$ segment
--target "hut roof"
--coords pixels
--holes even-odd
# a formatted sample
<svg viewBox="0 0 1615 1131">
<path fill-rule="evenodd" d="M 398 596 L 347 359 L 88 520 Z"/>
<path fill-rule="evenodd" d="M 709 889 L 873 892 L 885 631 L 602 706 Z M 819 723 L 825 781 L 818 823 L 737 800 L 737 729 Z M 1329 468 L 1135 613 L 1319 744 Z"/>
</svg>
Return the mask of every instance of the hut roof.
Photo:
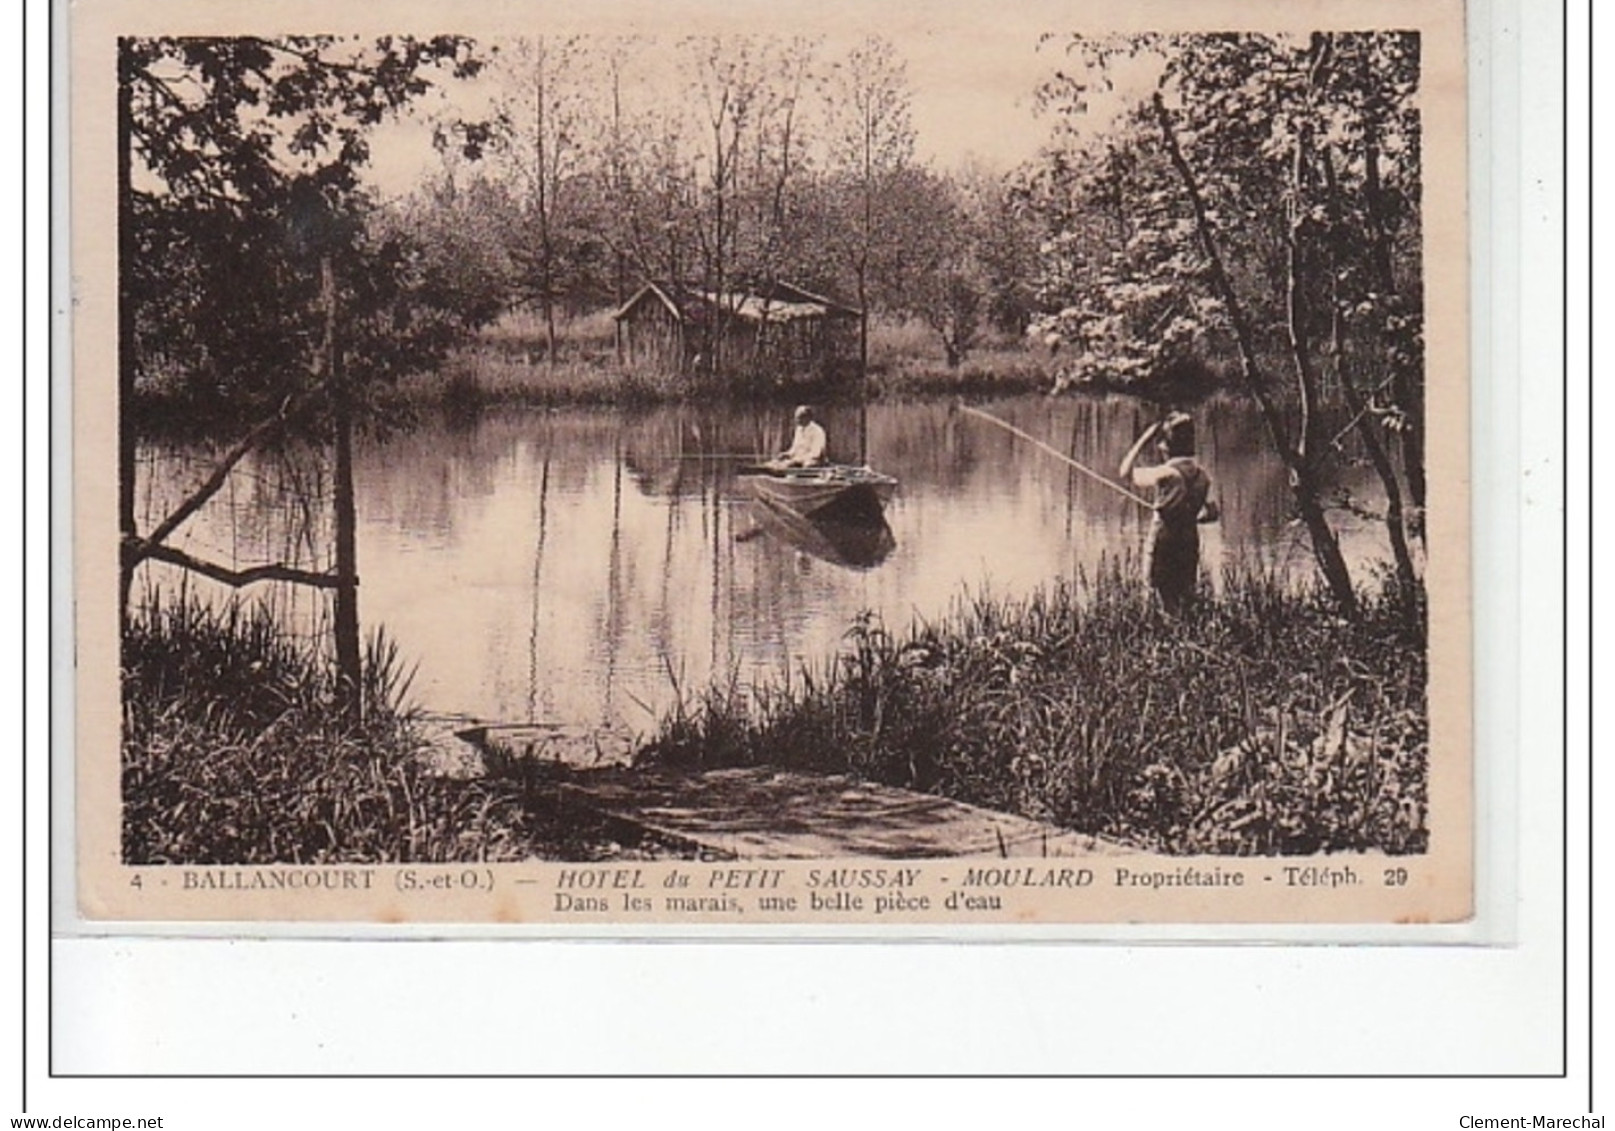
<svg viewBox="0 0 1615 1131">
<path fill-rule="evenodd" d="M 614 319 L 623 320 L 645 302 L 660 302 L 679 322 L 700 323 L 714 316 L 720 309 L 741 320 L 752 322 L 786 322 L 801 319 L 836 317 L 857 317 L 858 309 L 786 283 L 775 283 L 766 295 L 751 291 L 716 292 L 693 287 L 679 287 L 647 282 L 614 313 Z"/>
</svg>

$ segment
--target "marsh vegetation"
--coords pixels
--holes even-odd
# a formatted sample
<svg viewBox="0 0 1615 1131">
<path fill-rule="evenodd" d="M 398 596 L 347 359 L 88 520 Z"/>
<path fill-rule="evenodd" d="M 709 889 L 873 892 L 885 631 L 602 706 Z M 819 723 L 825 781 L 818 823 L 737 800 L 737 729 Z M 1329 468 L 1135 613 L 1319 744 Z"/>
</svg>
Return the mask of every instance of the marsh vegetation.
<svg viewBox="0 0 1615 1131">
<path fill-rule="evenodd" d="M 1344 851 L 1422 852 L 1425 848 L 1428 745 L 1424 631 L 1390 595 L 1364 596 L 1365 620 L 1346 624 L 1323 593 L 1294 591 L 1268 577 L 1234 576 L 1182 618 L 1167 617 L 1130 572 L 1114 564 L 1091 579 L 1052 583 L 1020 598 L 964 597 L 948 616 L 893 631 L 868 616 L 852 624 L 839 656 L 763 686 L 719 683 L 677 706 L 651 749 L 656 759 L 701 767 L 766 764 L 859 776 L 1042 820 L 1148 850 L 1169 853 L 1281 854 Z"/>
</svg>

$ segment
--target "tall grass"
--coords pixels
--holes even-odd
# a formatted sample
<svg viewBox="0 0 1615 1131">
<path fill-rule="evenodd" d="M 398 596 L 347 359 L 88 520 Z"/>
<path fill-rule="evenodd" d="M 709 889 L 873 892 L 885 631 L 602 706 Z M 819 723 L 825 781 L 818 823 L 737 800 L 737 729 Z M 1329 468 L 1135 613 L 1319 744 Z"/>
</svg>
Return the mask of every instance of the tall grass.
<svg viewBox="0 0 1615 1131">
<path fill-rule="evenodd" d="M 1052 368 L 1046 355 L 1034 351 L 1023 338 L 990 331 L 984 333 L 957 368 L 947 367 L 936 331 L 916 320 L 872 319 L 869 342 L 869 386 L 872 394 L 913 396 L 934 395 L 982 397 L 1046 391 L 1053 386 Z"/>
<path fill-rule="evenodd" d="M 452 409 L 470 409 L 502 404 L 520 404 L 550 407 L 577 405 L 611 405 L 636 406 L 675 401 L 683 394 L 678 377 L 646 368 L 620 365 L 613 359 L 563 358 L 553 363 L 485 346 L 468 348 L 450 359 L 440 373 L 417 375 L 400 382 L 398 393 L 405 401 L 418 402 L 437 401 Z"/>
<path fill-rule="evenodd" d="M 615 344 L 615 322 L 612 308 L 603 308 L 589 313 L 570 316 L 558 312 L 556 322 L 556 361 L 584 358 L 606 360 L 613 356 Z M 479 341 L 505 353 L 536 362 L 546 357 L 548 347 L 547 327 L 540 311 L 532 308 L 521 308 L 505 312 L 500 319 L 479 333 Z"/>
<path fill-rule="evenodd" d="M 393 641 L 378 631 L 365 647 L 362 718 L 355 721 L 338 712 L 332 667 L 318 645 L 287 635 L 264 607 L 234 603 L 211 608 L 183 591 L 176 600 L 148 593 L 132 616 L 123 644 L 122 838 L 127 863 L 236 864 L 509 860 L 531 857 L 578 860 L 660 851 L 640 836 L 562 808 L 546 782 L 539 780 L 447 780 L 423 772 L 415 715 L 406 704 L 410 676 Z"/>
<path fill-rule="evenodd" d="M 401 383 L 400 392 L 411 401 L 438 400 L 451 409 L 472 409 L 501 404 L 522 404 L 542 406 L 597 405 L 643 405 L 678 400 L 684 393 L 678 376 L 640 365 L 625 365 L 616 357 L 614 320 L 610 309 L 557 320 L 554 358 L 550 357 L 546 326 L 538 312 L 525 309 L 507 312 L 498 322 L 482 331 L 475 341 L 451 357 L 439 373 L 416 375 Z"/>
<path fill-rule="evenodd" d="M 1047 390 L 1053 384 L 1049 366 L 1019 338 L 986 335 L 957 369 L 945 366 L 935 333 L 920 323 L 878 319 L 872 322 L 868 381 L 814 380 L 800 374 L 775 380 L 736 375 L 727 380 L 694 382 L 690 377 L 617 360 L 610 311 L 559 321 L 555 357 L 550 360 L 544 326 L 535 313 L 519 311 L 510 313 L 449 359 L 439 372 L 408 376 L 398 384 L 397 395 L 406 405 L 440 403 L 452 410 L 469 410 L 501 404 L 521 404 L 551 407 L 578 405 L 638 406 L 697 398 L 800 399 L 805 395 L 830 398 L 852 394 L 920 396 L 947 395 L 993 396 Z"/>
<path fill-rule="evenodd" d="M 1271 578 L 1236 576 L 1185 619 L 1168 619 L 1115 563 L 1093 580 L 1054 584 L 1018 601 L 979 596 L 961 602 L 947 618 L 897 636 L 868 616 L 856 621 L 835 661 L 771 685 L 746 689 L 733 680 L 681 705 L 665 721 L 653 752 L 670 763 L 698 766 L 765 764 L 842 772 L 1017 813 L 1168 853 L 1270 854 L 1375 849 L 1404 854 L 1424 850 L 1428 744 L 1423 630 L 1386 601 L 1370 601 L 1364 623 L 1345 624 L 1318 595 L 1296 595 Z"/>
</svg>

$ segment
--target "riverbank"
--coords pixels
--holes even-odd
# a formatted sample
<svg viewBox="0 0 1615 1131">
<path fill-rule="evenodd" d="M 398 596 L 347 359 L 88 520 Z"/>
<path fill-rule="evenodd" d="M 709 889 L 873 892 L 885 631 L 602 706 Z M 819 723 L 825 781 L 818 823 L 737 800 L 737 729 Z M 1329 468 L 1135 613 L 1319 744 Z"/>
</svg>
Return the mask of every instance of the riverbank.
<svg viewBox="0 0 1615 1131">
<path fill-rule="evenodd" d="M 1370 850 L 1412 854 L 1426 849 L 1427 712 L 1424 629 L 1385 600 L 1368 600 L 1360 624 L 1336 618 L 1324 599 L 1257 578 L 1232 578 L 1185 620 L 1166 619 L 1131 577 L 1112 567 L 1093 582 L 1053 583 L 1022 599 L 974 597 L 940 620 L 894 635 L 869 616 L 855 621 L 837 658 L 766 687 L 717 684 L 672 710 L 639 762 L 687 770 L 758 766 L 836 775 L 923 792 L 1159 853 L 1261 855 Z M 329 668 L 316 648 L 284 633 L 267 614 L 233 606 L 211 611 L 184 595 L 160 605 L 149 596 L 134 616 L 124 644 L 123 847 L 127 863 L 247 864 L 642 859 L 682 854 L 671 842 L 562 803 L 541 778 L 522 774 L 455 778 L 431 771 L 415 715 L 403 705 L 409 682 L 395 650 L 380 636 L 367 649 L 364 722 L 348 723 L 336 712 Z"/>
<path fill-rule="evenodd" d="M 916 324 L 877 320 L 871 326 L 868 378 L 835 381 L 806 378 L 693 384 L 688 377 L 625 364 L 617 360 L 611 319 L 596 315 L 561 321 L 553 360 L 542 328 L 529 313 L 506 316 L 452 356 L 439 372 L 408 377 L 396 389 L 397 397 L 413 408 L 443 407 L 460 411 L 504 406 L 603 406 L 638 407 L 694 400 L 791 401 L 923 396 L 1004 396 L 1049 390 L 1052 380 L 1048 361 L 1022 340 L 998 335 L 981 342 L 958 367 L 946 366 L 932 332 Z"/>
<path fill-rule="evenodd" d="M 1049 390 L 1049 379 L 1040 364 L 1019 351 L 1006 350 L 972 359 L 953 369 L 924 359 L 907 359 L 889 364 L 872 363 L 867 380 L 828 381 L 800 378 L 770 382 L 736 382 L 696 386 L 674 375 L 620 365 L 613 361 L 533 360 L 487 347 L 472 347 L 452 357 L 440 373 L 406 378 L 396 389 L 396 398 L 413 409 L 479 410 L 505 406 L 548 407 L 642 407 L 691 401 L 717 401 L 794 403 L 805 400 L 832 401 L 896 397 L 1000 397 Z"/>
<path fill-rule="evenodd" d="M 855 362 L 843 363 L 837 379 L 797 375 L 707 381 L 618 360 L 609 313 L 562 319 L 552 360 L 544 331 L 529 312 L 508 314 L 448 355 L 442 365 L 366 390 L 366 422 L 382 431 L 407 430 L 439 413 L 460 421 L 498 408 L 612 408 L 638 410 L 681 404 L 725 405 L 865 402 L 963 398 L 983 400 L 1056 392 L 1101 396 L 1119 392 L 1162 403 L 1194 402 L 1213 394 L 1224 383 L 1216 370 L 1206 365 L 1180 366 L 1151 381 L 1095 378 L 1075 383 L 1060 358 L 1022 337 L 995 332 L 984 335 L 957 366 L 947 366 L 934 333 L 919 323 L 878 319 L 871 324 L 867 375 L 857 378 Z M 138 387 L 127 418 L 139 436 L 196 439 L 236 435 L 263 419 L 268 406 L 246 404 L 207 385 L 152 379 Z M 295 432 L 306 425 L 293 422 L 288 429 Z"/>
<path fill-rule="evenodd" d="M 413 714 L 404 704 L 408 680 L 395 649 L 381 635 L 372 639 L 365 655 L 364 720 L 351 724 L 336 711 L 330 666 L 312 645 L 285 633 L 264 611 L 235 605 L 212 611 L 183 594 L 160 604 L 149 595 L 134 615 L 123 645 L 122 844 L 126 864 L 281 864 L 637 859 L 679 854 L 640 832 L 566 808 L 536 780 L 441 777 L 427 771 Z"/>
<path fill-rule="evenodd" d="M 1425 850 L 1428 743 L 1424 628 L 1405 619 L 1388 599 L 1369 599 L 1361 623 L 1344 623 L 1319 594 L 1297 594 L 1260 577 L 1233 578 L 1185 620 L 1166 619 L 1132 578 L 1112 567 L 1093 582 L 1054 583 L 1023 599 L 979 598 L 963 603 L 947 618 L 895 634 L 869 618 L 856 623 L 836 661 L 767 687 L 718 686 L 673 712 L 649 754 L 684 768 L 756 765 L 841 773 L 981 805 L 1163 853 L 1280 854 L 1372 850 L 1409 854 Z"/>
</svg>

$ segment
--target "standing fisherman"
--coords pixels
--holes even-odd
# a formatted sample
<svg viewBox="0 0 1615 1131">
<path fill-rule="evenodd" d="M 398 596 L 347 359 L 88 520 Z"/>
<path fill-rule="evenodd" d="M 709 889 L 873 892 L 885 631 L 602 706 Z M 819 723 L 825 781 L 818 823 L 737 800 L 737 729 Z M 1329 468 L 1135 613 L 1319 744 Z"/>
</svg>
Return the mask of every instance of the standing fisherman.
<svg viewBox="0 0 1615 1131">
<path fill-rule="evenodd" d="M 1195 434 L 1193 418 L 1183 413 L 1172 413 L 1164 420 L 1153 424 L 1142 433 L 1119 465 L 1118 476 L 1141 488 L 1153 487 L 1154 494 L 1148 570 L 1149 581 L 1169 613 L 1178 614 L 1192 602 L 1198 577 L 1199 553 L 1198 521 L 1215 516 L 1207 502 L 1212 480 L 1195 460 Z M 1150 439 L 1158 434 L 1159 465 L 1135 468 L 1135 463 Z"/>
</svg>

